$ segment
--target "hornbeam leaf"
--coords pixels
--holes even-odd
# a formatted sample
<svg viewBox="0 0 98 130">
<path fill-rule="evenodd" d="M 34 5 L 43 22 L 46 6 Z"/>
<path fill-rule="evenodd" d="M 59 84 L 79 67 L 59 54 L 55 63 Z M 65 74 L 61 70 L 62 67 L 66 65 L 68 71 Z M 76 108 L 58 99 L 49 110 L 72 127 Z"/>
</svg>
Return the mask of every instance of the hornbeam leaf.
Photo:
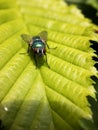
<svg viewBox="0 0 98 130">
<path fill-rule="evenodd" d="M 93 57 L 97 57 L 95 50 L 91 47 L 94 40 L 94 43 L 98 44 L 98 35 L 95 30 L 98 30 L 98 27 L 95 25 L 88 19 L 84 17 L 79 9 L 72 5 L 68 6 L 64 1 L 60 0 L 49 0 L 51 1 L 37 0 L 0 0 L 0 129 L 11 130 L 77 130 L 94 130 L 93 116 L 87 96 L 89 96 L 96 99 L 95 90 L 93 84 L 96 82 L 90 77 L 94 76 L 98 77 L 98 72 L 95 67 L 96 61 L 93 60 Z M 47 31 L 48 35 L 47 43 L 50 48 L 56 48 L 54 49 L 50 49 L 46 48 L 47 57 L 47 61 L 50 67 L 50 69 L 47 65 L 45 56 L 42 58 L 38 58 L 38 64 L 37 69 L 32 51 L 32 49 L 28 55 L 27 50 L 28 46 L 21 37 L 22 34 L 26 34 L 30 35 L 35 36 L 42 31 Z"/>
</svg>

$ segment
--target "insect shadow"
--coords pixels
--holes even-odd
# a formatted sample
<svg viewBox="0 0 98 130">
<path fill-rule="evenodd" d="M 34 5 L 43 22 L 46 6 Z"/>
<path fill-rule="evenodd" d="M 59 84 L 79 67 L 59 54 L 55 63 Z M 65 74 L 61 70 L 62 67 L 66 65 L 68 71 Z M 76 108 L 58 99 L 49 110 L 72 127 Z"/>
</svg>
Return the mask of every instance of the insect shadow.
<svg viewBox="0 0 98 130">
<path fill-rule="evenodd" d="M 48 67 L 49 69 L 50 67 L 48 64 L 47 56 L 46 51 L 46 46 L 48 49 L 55 49 L 58 47 L 52 48 L 50 48 L 48 44 L 47 43 L 47 35 L 48 35 L 47 31 L 43 31 L 41 32 L 37 35 L 35 36 L 31 36 L 26 34 L 22 34 L 21 36 L 24 41 L 28 44 L 28 49 L 26 53 L 20 53 L 23 54 L 29 54 L 32 60 L 32 56 L 34 60 L 36 65 L 36 68 L 40 68 L 44 63 L 45 60 Z"/>
<path fill-rule="evenodd" d="M 42 56 L 43 57 L 39 57 L 39 56 L 34 54 L 34 51 L 33 53 L 31 49 L 28 54 L 28 52 L 19 53 L 21 54 L 19 55 L 24 55 L 29 56 L 34 65 L 35 65 L 36 69 L 41 67 L 41 66 L 45 64 L 46 57 Z M 48 66 L 50 68 L 48 64 L 47 63 L 46 61 L 46 66 Z"/>
</svg>

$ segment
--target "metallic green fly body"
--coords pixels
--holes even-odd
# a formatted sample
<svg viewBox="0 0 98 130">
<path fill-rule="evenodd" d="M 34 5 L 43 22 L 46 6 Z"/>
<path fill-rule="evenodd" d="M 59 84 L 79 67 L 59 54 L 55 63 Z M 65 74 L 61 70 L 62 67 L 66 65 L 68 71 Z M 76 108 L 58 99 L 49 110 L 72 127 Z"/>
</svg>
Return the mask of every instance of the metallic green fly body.
<svg viewBox="0 0 98 130">
<path fill-rule="evenodd" d="M 34 54 L 34 57 L 36 64 L 37 67 L 37 60 L 36 55 L 40 57 L 44 56 L 45 54 L 46 58 L 46 63 L 47 61 L 46 48 L 46 46 L 50 49 L 47 43 L 47 32 L 45 31 L 40 32 L 38 35 L 32 37 L 32 36 L 26 34 L 22 34 L 21 36 L 23 40 L 27 43 L 28 43 L 28 52 L 27 50 L 28 54 L 30 49 L 32 50 Z M 47 62 L 48 67 L 49 67 L 48 63 Z"/>
</svg>

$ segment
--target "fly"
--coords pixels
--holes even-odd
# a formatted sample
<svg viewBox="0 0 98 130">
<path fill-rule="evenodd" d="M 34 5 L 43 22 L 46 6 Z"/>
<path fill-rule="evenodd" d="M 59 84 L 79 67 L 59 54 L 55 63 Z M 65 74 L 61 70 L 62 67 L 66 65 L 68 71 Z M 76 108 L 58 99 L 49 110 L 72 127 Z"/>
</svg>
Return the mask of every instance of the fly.
<svg viewBox="0 0 98 130">
<path fill-rule="evenodd" d="M 50 48 L 47 43 L 47 31 L 43 31 L 41 32 L 37 35 L 32 37 L 32 36 L 26 34 L 22 34 L 21 36 L 24 41 L 28 44 L 28 48 L 27 52 L 29 53 L 30 50 L 32 50 L 34 54 L 34 58 L 36 65 L 37 68 L 37 56 L 42 57 L 45 55 L 46 57 L 46 62 L 49 68 L 50 68 L 47 61 L 46 46 L 50 49 L 54 49 L 55 48 Z"/>
</svg>

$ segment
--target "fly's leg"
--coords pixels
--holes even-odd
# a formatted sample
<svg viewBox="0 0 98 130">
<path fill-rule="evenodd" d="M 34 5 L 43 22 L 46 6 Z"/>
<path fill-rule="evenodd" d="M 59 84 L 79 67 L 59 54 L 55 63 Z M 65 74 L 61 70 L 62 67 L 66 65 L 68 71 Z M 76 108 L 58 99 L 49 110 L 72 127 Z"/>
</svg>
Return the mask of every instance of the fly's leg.
<svg viewBox="0 0 98 130">
<path fill-rule="evenodd" d="M 36 70 L 37 68 L 37 64 L 38 66 L 37 61 L 36 54 L 34 54 L 34 58 L 36 66 Z"/>
<path fill-rule="evenodd" d="M 46 42 L 46 44 L 49 50 L 50 49 L 56 49 L 58 47 L 50 48 L 48 44 Z"/>
<path fill-rule="evenodd" d="M 50 48 L 48 44 L 46 42 L 46 44 L 49 50 L 50 49 L 56 49 L 58 47 Z M 48 64 L 47 58 L 47 54 L 45 52 L 46 58 L 46 62 L 49 69 L 50 67 Z"/>
<path fill-rule="evenodd" d="M 45 53 L 46 58 L 46 62 L 49 69 L 50 67 L 48 64 L 47 58 L 47 54 Z"/>
<path fill-rule="evenodd" d="M 19 54 L 24 54 L 28 55 L 28 54 L 30 51 L 30 45 L 28 45 L 28 47 L 27 52 L 21 53 Z"/>
<path fill-rule="evenodd" d="M 30 51 L 30 45 L 28 45 L 28 48 L 27 53 L 31 52 Z"/>
</svg>

